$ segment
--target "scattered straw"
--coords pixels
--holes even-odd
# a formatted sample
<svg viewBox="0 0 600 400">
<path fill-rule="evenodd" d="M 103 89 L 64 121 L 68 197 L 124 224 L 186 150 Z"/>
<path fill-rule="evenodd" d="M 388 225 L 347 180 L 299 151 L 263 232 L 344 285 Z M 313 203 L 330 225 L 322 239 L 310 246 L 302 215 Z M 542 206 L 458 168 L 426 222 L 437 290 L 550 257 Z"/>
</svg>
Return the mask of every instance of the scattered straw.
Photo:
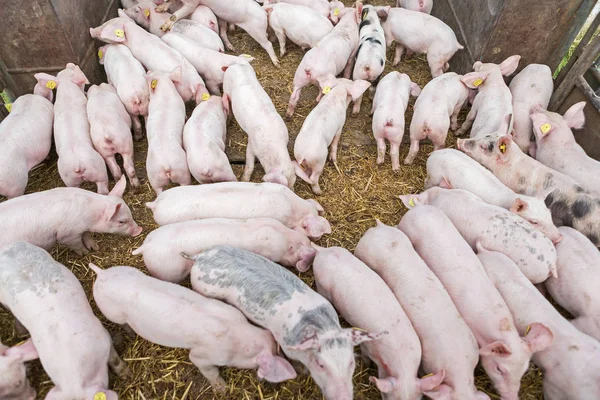
<svg viewBox="0 0 600 400">
<path fill-rule="evenodd" d="M 322 399 L 321 392 L 308 375 L 300 375 L 295 380 L 279 384 L 258 381 L 255 371 L 221 368 L 221 374 L 227 383 L 226 393 L 214 394 L 207 382 L 189 360 L 187 350 L 165 348 L 148 342 L 138 337 L 129 337 L 123 329 L 105 320 L 95 306 L 92 296 L 92 286 L 95 276 L 86 266 L 91 261 L 105 268 L 116 265 L 130 265 L 146 271 L 141 257 L 132 256 L 131 251 L 140 246 L 148 233 L 157 227 L 144 203 L 154 200 L 154 194 L 146 178 L 145 167 L 146 141 L 135 143 L 136 170 L 143 183 L 138 193 L 128 190 L 124 197 L 136 220 L 145 230 L 138 238 L 93 234 L 102 250 L 81 258 L 61 245 L 51 250 L 54 257 L 73 271 L 81 281 L 95 311 L 112 335 L 118 352 L 127 362 L 132 373 L 130 378 L 122 380 L 111 374 L 110 385 L 124 399 L 146 400 L 171 399 L 226 399 L 303 400 Z M 348 116 L 339 147 L 337 166 L 328 163 L 321 178 L 322 196 L 316 197 L 324 208 L 333 228 L 332 234 L 324 237 L 318 244 L 322 246 L 343 246 L 352 251 L 363 233 L 375 224 L 376 218 L 387 224 L 396 225 L 405 211 L 397 195 L 422 191 L 426 174 L 425 161 L 432 148 L 430 144 L 423 144 L 413 166 L 402 166 L 398 172 L 392 172 L 388 151 L 384 165 L 376 166 L 376 145 L 371 133 L 370 102 L 366 96 L 359 117 Z M 259 79 L 280 113 L 284 115 L 292 88 L 293 75 L 304 53 L 288 40 L 288 52 L 281 60 L 281 69 L 275 68 L 262 48 L 240 29 L 229 34 L 238 54 L 247 53 L 257 58 L 253 63 Z M 55 155 L 31 173 L 27 193 L 65 186 L 58 175 Z M 402 61 L 398 68 L 392 68 L 393 49 L 389 49 L 385 73 L 395 70 L 406 73 L 422 87 L 431 79 L 424 55 Z M 293 142 L 305 118 L 314 106 L 318 92 L 315 87 L 304 88 L 294 118 L 287 123 L 290 135 L 289 151 L 293 155 Z M 354 378 L 355 399 L 380 399 L 380 394 L 367 378 L 376 374 L 374 367 L 367 368 L 359 359 Z M 542 399 L 541 372 L 533 366 L 523 378 L 520 399 L 527 400 Z M 231 157 L 244 159 L 247 138 L 233 120 L 228 126 L 227 151 Z M 53 386 L 37 360 L 30 363 L 29 378 L 41 399 Z M 0 337 L 7 345 L 14 345 L 25 338 L 16 334 L 10 314 L 0 307 Z M 493 399 L 499 399 L 482 369 L 476 370 L 476 385 Z M 406 115 L 406 131 L 400 155 L 402 161 L 408 152 L 408 128 L 414 103 L 411 99 Z M 314 197 L 308 185 L 298 179 L 295 190 L 300 196 L 306 198 Z M 313 272 L 309 271 L 298 275 L 314 288 Z M 259 182 L 264 174 L 258 163 L 252 180 Z M 449 135 L 446 145 L 453 148 L 456 139 Z M 241 177 L 242 165 L 233 165 L 235 173 Z M 83 188 L 95 190 L 94 185 L 85 184 Z M 371 2 L 380 5 L 387 2 L 378 0 Z M 188 106 L 188 116 L 193 109 Z"/>
</svg>

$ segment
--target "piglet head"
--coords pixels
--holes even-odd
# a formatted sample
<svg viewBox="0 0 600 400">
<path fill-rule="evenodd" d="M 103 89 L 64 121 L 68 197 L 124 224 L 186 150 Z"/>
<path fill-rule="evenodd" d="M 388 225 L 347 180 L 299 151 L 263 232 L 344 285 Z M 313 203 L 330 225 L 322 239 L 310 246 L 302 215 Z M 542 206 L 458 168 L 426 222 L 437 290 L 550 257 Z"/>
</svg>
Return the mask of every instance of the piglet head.
<svg viewBox="0 0 600 400">
<path fill-rule="evenodd" d="M 162 84 L 164 84 L 167 80 L 176 85 L 181 84 L 182 80 L 182 71 L 179 65 L 170 72 L 156 71 L 148 71 L 144 76 L 147 82 L 151 96 L 155 93 L 156 89 Z M 166 84 L 169 85 L 168 81 Z"/>
<path fill-rule="evenodd" d="M 26 371 L 24 362 L 38 358 L 37 352 L 30 339 L 24 344 L 20 346 L 15 346 L 11 348 L 7 348 L 0 343 L 0 398 L 5 399 L 12 399 L 10 398 L 21 399 L 34 400 L 36 396 L 36 392 L 30 385 L 26 377 Z"/>
<path fill-rule="evenodd" d="M 419 194 L 415 194 L 401 195 L 399 197 L 403 204 L 409 209 L 411 209 L 419 205 L 425 205 L 429 204 L 429 194 L 431 193 L 431 189 L 435 189 L 436 188 L 431 188 Z"/>
<path fill-rule="evenodd" d="M 457 148 L 490 170 L 498 164 L 502 164 L 508 161 L 511 156 L 515 155 L 521 151 L 513 141 L 511 135 L 497 136 L 489 135 L 484 137 L 469 139 L 457 139 Z"/>
<path fill-rule="evenodd" d="M 118 395 L 113 391 L 101 388 L 89 388 L 87 389 L 86 390 L 86 398 L 94 399 L 99 398 L 99 397 L 108 400 L 118 400 Z M 105 396 L 100 397 L 101 394 Z"/>
<path fill-rule="evenodd" d="M 59 82 L 57 77 L 44 73 L 36 73 L 34 76 L 38 83 L 35 85 L 33 93 L 41 96 L 51 101 L 53 100 L 53 89 L 58 87 Z"/>
<path fill-rule="evenodd" d="M 343 11 L 345 14 L 345 8 L 344 4 L 340 1 L 334 0 L 329 3 L 330 12 L 329 17 L 330 19 L 334 25 L 338 23 Z"/>
<path fill-rule="evenodd" d="M 532 323 L 527 329 L 525 335 L 519 342 L 509 346 L 508 344 L 502 341 L 493 342 L 480 348 L 481 363 L 493 382 L 495 387 L 503 399 L 510 400 L 518 400 L 518 395 L 521 378 L 528 368 L 531 356 L 536 352 L 542 351 L 551 345 L 554 337 L 552 332 L 544 325 L 540 323 Z"/>
<path fill-rule="evenodd" d="M 350 100 L 355 101 L 359 99 L 363 94 L 371 85 L 371 83 L 365 80 L 358 79 L 354 81 L 349 85 L 347 89 L 348 97 L 348 104 Z"/>
<path fill-rule="evenodd" d="M 351 400 L 353 396 L 352 378 L 355 366 L 353 347 L 367 341 L 375 340 L 388 332 L 375 334 L 356 329 L 347 329 L 330 331 L 322 333 L 317 333 L 317 327 L 310 326 L 305 329 L 306 338 L 296 346 L 289 346 L 287 350 L 301 352 L 307 352 L 307 366 L 315 382 L 321 389 L 327 400 Z"/>
<path fill-rule="evenodd" d="M 308 215 L 310 216 L 305 217 L 302 223 L 302 228 L 305 233 L 309 238 L 313 240 L 317 240 L 321 238 L 324 234 L 331 234 L 331 227 L 329 223 L 324 217 L 320 216 Z"/>
<path fill-rule="evenodd" d="M 500 72 L 500 74 L 504 76 L 508 76 L 515 72 L 518 67 L 519 62 L 521 57 L 520 55 L 514 55 L 509 57 L 500 64 L 490 63 L 483 63 L 479 61 L 475 62 L 472 69 L 476 72 L 487 72 L 489 73 L 495 70 Z"/>
<path fill-rule="evenodd" d="M 111 19 L 100 26 L 96 28 L 90 28 L 90 34 L 92 38 L 97 38 L 108 43 L 122 43 L 126 42 L 126 35 L 127 37 L 126 24 L 133 21 L 121 10 L 119 10 L 119 17 Z"/>
<path fill-rule="evenodd" d="M 124 15 L 134 20 L 137 24 L 146 28 L 150 25 L 151 16 L 154 11 L 155 4 L 150 1 L 143 1 L 128 9 L 124 10 L 120 10 L 119 15 Z"/>
<path fill-rule="evenodd" d="M 126 181 L 124 175 L 111 191 L 107 197 L 107 201 L 104 211 L 96 229 L 96 231 L 100 232 L 120 234 L 131 236 L 137 236 L 142 232 L 143 228 L 137 225 L 133 218 L 129 208 L 122 199 L 123 194 L 126 187 Z"/>
<path fill-rule="evenodd" d="M 559 140 L 566 142 L 574 141 L 573 135 L 571 129 L 581 129 L 585 123 L 585 116 L 583 110 L 587 102 L 579 102 L 570 107 L 563 116 L 559 114 L 547 111 L 541 107 L 533 108 L 530 116 L 533 126 L 534 133 L 536 137 L 536 141 L 540 142 L 546 139 L 551 134 Z"/>
<path fill-rule="evenodd" d="M 545 235 L 555 244 L 556 244 L 562 240 L 562 236 L 556 226 L 554 225 L 550 211 L 547 207 L 542 199 L 526 196 L 518 196 L 515 199 L 510 209 L 510 211 L 518 215 L 527 221 L 538 230 Z"/>
</svg>

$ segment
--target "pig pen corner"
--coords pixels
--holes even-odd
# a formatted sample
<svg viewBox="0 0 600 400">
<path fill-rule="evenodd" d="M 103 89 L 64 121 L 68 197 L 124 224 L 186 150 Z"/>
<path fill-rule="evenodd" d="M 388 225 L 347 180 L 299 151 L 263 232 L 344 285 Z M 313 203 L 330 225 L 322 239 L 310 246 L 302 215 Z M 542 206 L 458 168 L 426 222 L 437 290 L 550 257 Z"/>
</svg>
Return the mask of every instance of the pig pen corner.
<svg viewBox="0 0 600 400">
<path fill-rule="evenodd" d="M 274 399 L 316 400 L 324 397 L 308 373 L 278 385 L 257 379 L 256 371 L 224 367 L 219 370 L 226 383 L 225 391 L 217 393 L 190 360 L 188 350 L 167 348 L 130 334 L 104 317 L 94 302 L 92 290 L 96 275 L 87 265 L 93 263 L 104 268 L 112 266 L 132 266 L 147 273 L 143 258 L 131 254 L 143 244 L 145 237 L 158 226 L 145 203 L 155 201 L 156 195 L 145 174 L 148 143 L 144 140 L 134 142 L 135 166 L 142 184 L 136 191 L 128 185 L 124 199 L 143 232 L 135 238 L 105 234 L 91 234 L 101 249 L 80 257 L 63 245 L 55 245 L 50 252 L 53 258 L 71 270 L 80 281 L 96 315 L 111 334 L 116 350 L 129 367 L 130 373 L 126 380 L 110 373 L 110 386 L 121 398 L 138 400 L 155 399 Z M 372 118 L 368 115 L 373 97 L 365 94 L 359 116 L 352 116 L 350 110 L 344 127 L 335 164 L 328 161 L 321 177 L 322 195 L 315 196 L 308 184 L 298 179 L 294 190 L 297 195 L 305 199 L 316 199 L 323 207 L 333 232 L 315 242 L 322 247 L 340 246 L 353 252 L 362 235 L 378 220 L 395 227 L 407 210 L 398 196 L 423 192 L 425 186 L 427 157 L 433 152 L 433 145 L 428 141 L 422 142 L 420 150 L 412 165 L 401 163 L 408 154 L 409 129 L 415 99 L 411 97 L 405 114 L 406 128 L 400 151 L 401 166 L 397 172 L 392 170 L 388 143 L 384 164 L 376 165 L 377 147 L 372 131 Z M 509 30 L 520 22 L 513 20 L 516 7 L 524 2 L 514 0 L 494 1 L 489 10 L 480 9 L 460 10 L 458 2 L 450 0 L 436 0 L 432 14 L 441 19 L 462 36 L 458 39 L 467 48 L 458 52 L 450 64 L 450 72 L 467 73 L 475 61 L 499 62 L 513 54 L 519 54 L 518 45 L 504 46 Z M 288 40 L 287 54 L 279 59 L 281 66 L 276 68 L 263 48 L 239 27 L 228 34 L 237 54 L 248 54 L 256 59 L 251 63 L 258 78 L 280 115 L 284 116 L 292 91 L 294 74 L 305 52 Z M 392 66 L 395 48 L 387 48 L 387 62 L 382 76 L 392 71 L 404 73 L 422 89 L 432 78 L 426 55 L 403 58 L 399 66 Z M 49 158 L 30 171 L 26 194 L 38 192 L 64 186 L 58 171 L 56 154 L 52 152 Z M 226 151 L 236 176 L 241 178 L 246 151 L 247 136 L 233 118 L 227 124 Z M 356 369 L 353 376 L 354 398 L 360 400 L 381 399 L 381 394 L 369 378 L 377 375 L 377 366 L 367 366 L 357 355 Z M 315 106 L 318 88 L 308 87 L 303 90 L 293 117 L 286 124 L 290 134 L 289 153 L 294 155 L 294 141 L 306 118 Z M 532 364 L 521 380 L 520 400 L 543 400 L 542 371 Z M 5 345 L 12 346 L 24 341 L 27 337 L 14 327 L 12 314 L 0 306 L 0 337 Z M 28 378 L 40 399 L 54 386 L 38 361 L 28 363 Z M 482 367 L 475 369 L 475 386 L 494 400 L 501 399 Z M 10 74 L 2 74 L 2 68 L 6 69 L 0 56 L 0 87 L 11 89 L 14 94 L 23 92 L 17 88 L 30 82 L 9 82 Z M 575 11 L 591 2 L 559 0 L 573 19 L 582 19 Z M 317 289 L 312 269 L 298 276 L 312 288 Z M 445 148 L 456 148 L 456 138 L 451 131 L 445 141 Z M 565 20 L 555 42 L 573 30 Z M 258 163 L 251 182 L 260 182 L 264 172 Z M 372 0 L 364 3 L 376 5 L 395 5 L 395 0 Z M 540 48 L 523 65 L 538 61 L 544 49 Z M 116 17 L 116 1 L 104 1 Z M 93 69 L 94 83 L 100 83 L 97 64 Z M 465 120 L 468 110 L 462 110 L 459 115 L 460 124 Z M 83 18 L 89 26 L 97 26 L 99 21 Z M 572 83 L 565 97 L 580 87 Z M 85 183 L 82 188 L 95 191 L 94 184 Z M 186 113 L 189 118 L 193 110 L 188 103 Z M 190 288 L 190 282 L 187 278 L 183 284 Z M 343 0 L 347 7 L 354 2 Z M 557 66 L 563 51 L 552 69 Z M 469 26 L 468 21 L 478 21 Z"/>
</svg>

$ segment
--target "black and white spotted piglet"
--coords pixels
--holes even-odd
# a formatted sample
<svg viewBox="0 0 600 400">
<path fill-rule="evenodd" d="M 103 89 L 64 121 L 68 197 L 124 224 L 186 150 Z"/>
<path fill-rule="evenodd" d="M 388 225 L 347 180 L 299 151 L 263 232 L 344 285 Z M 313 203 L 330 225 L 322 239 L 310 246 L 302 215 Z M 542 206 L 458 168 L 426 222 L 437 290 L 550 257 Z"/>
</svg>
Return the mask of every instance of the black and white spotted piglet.
<svg viewBox="0 0 600 400">
<path fill-rule="evenodd" d="M 373 91 L 385 67 L 386 55 L 385 34 L 380 22 L 380 16 L 384 21 L 387 17 L 387 12 L 384 10 L 377 11 L 373 6 L 364 6 L 361 16 L 361 22 L 359 28 L 360 41 L 353 73 L 353 80 L 361 79 L 366 80 L 372 83 L 370 91 Z M 362 96 L 355 101 L 352 113 L 355 115 L 359 113 L 362 100 Z"/>
</svg>

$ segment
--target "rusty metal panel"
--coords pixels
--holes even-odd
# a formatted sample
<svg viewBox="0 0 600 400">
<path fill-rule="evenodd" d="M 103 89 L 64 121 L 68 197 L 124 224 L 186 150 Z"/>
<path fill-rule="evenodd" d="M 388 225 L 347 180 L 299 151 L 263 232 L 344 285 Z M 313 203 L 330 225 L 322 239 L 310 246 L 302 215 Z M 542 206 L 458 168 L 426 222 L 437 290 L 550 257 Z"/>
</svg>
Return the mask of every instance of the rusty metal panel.
<svg viewBox="0 0 600 400">
<path fill-rule="evenodd" d="M 546 63 L 553 69 L 558 65 L 570 43 L 583 24 L 595 1 L 591 0 L 546 0 L 542 1 L 520 0 L 483 0 L 475 2 L 471 0 L 435 0 L 432 13 L 453 28 L 459 40 L 467 49 L 456 53 L 450 63 L 453 70 L 463 74 L 470 71 L 475 60 L 498 62 L 514 54 L 520 54 L 522 58 L 520 69 L 530 63 Z"/>
<path fill-rule="evenodd" d="M 99 25 L 107 19 L 117 16 L 116 11 L 119 5 L 119 0 L 28 0 L 24 1 L 0 0 L 0 21 L 8 22 L 0 24 L 0 35 L 3 39 L 0 43 L 0 61 L 6 65 L 7 72 L 15 83 L 17 95 L 32 91 L 35 81 L 32 75 L 37 72 L 47 72 L 53 74 L 64 68 L 68 62 L 78 63 L 91 82 L 98 82 L 105 78 L 104 71 L 95 58 L 97 44 L 89 35 L 89 28 Z"/>
</svg>

